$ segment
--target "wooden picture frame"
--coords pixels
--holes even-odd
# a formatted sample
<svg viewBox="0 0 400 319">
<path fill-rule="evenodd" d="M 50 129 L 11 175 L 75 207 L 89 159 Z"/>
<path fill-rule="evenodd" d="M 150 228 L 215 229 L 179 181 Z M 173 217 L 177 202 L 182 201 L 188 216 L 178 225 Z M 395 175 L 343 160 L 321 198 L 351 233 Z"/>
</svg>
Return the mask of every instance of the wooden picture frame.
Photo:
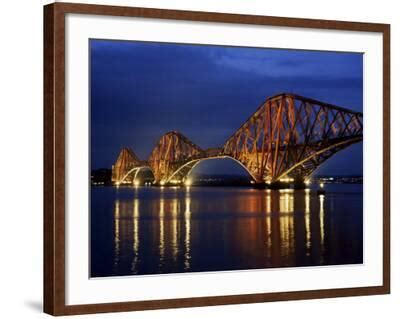
<svg viewBox="0 0 400 319">
<path fill-rule="evenodd" d="M 390 131 L 390 26 L 386 24 L 334 21 L 247 15 L 153 9 L 82 4 L 57 3 L 44 6 L 44 312 L 54 315 L 68 315 L 153 309 L 204 306 L 274 301 L 385 294 L 390 293 Z M 70 14 L 98 15 L 183 20 L 198 22 L 202 21 L 243 25 L 262 25 L 283 27 L 322 29 L 345 31 L 375 32 L 383 34 L 383 197 L 383 284 L 378 286 L 268 293 L 158 300 L 74 305 L 66 305 L 65 296 L 66 283 L 65 276 L 65 236 L 66 232 L 65 215 L 65 191 L 66 187 L 65 170 L 66 153 L 65 148 L 65 101 L 66 97 L 65 84 L 66 55 L 65 46 L 65 15 Z"/>
</svg>

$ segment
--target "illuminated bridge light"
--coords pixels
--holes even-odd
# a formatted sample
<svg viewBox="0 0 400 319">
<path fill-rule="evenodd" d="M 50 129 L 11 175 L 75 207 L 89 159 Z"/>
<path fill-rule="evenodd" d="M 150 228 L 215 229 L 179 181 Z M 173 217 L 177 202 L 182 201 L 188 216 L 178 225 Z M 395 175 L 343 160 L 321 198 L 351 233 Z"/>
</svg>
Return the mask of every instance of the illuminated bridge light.
<svg viewBox="0 0 400 319">
<path fill-rule="evenodd" d="M 192 180 L 190 179 L 186 179 L 185 182 L 185 186 L 191 186 L 192 184 Z"/>
<path fill-rule="evenodd" d="M 284 177 L 286 178 L 282 178 L 278 180 L 281 182 L 285 182 L 286 183 L 295 181 L 294 180 L 294 178 Z"/>
</svg>

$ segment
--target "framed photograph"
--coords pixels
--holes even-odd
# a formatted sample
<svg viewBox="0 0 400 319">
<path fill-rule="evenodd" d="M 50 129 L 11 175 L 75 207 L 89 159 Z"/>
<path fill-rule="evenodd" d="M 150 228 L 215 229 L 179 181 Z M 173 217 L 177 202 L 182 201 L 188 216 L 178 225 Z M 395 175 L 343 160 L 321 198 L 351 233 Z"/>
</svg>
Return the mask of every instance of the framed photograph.
<svg viewBox="0 0 400 319">
<path fill-rule="evenodd" d="M 386 24 L 335 21 L 63 3 L 44 6 L 44 312 L 54 315 L 62 315 L 349 296 L 383 294 L 390 292 L 389 224 L 389 169 L 390 27 Z"/>
</svg>

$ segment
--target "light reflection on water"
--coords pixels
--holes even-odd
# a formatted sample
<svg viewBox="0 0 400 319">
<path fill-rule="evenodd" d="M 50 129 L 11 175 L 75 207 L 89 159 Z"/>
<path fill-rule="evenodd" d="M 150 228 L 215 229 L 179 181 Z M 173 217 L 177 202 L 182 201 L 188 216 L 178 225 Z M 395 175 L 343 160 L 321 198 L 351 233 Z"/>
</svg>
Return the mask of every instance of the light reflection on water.
<svg viewBox="0 0 400 319">
<path fill-rule="evenodd" d="M 143 187 L 114 189 L 105 187 L 92 189 L 91 226 L 91 272 L 93 277 L 122 275 L 171 273 L 193 271 L 210 271 L 295 266 L 303 266 L 358 263 L 362 262 L 362 193 L 359 188 L 354 192 L 328 190 L 326 195 L 318 195 L 312 190 L 259 190 L 247 188 L 217 188 L 207 187 L 159 188 Z"/>
</svg>

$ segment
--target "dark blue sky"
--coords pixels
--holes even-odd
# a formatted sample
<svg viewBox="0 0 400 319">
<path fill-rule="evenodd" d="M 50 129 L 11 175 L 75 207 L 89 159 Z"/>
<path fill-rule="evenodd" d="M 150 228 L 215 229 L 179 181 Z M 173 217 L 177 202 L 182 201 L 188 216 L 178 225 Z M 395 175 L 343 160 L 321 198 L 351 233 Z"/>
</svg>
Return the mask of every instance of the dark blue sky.
<svg viewBox="0 0 400 319">
<path fill-rule="evenodd" d="M 91 76 L 91 158 L 92 168 L 111 167 L 122 147 L 128 146 L 142 159 L 146 159 L 162 134 L 172 130 L 178 130 L 203 149 L 221 146 L 226 140 L 257 108 L 269 96 L 284 92 L 290 92 L 320 100 L 362 112 L 362 92 L 363 54 L 311 51 L 232 47 L 197 45 L 167 44 L 147 42 L 96 40 L 90 40 Z M 337 154 L 320 168 L 318 174 L 362 174 L 362 144 L 358 143 Z"/>
</svg>

